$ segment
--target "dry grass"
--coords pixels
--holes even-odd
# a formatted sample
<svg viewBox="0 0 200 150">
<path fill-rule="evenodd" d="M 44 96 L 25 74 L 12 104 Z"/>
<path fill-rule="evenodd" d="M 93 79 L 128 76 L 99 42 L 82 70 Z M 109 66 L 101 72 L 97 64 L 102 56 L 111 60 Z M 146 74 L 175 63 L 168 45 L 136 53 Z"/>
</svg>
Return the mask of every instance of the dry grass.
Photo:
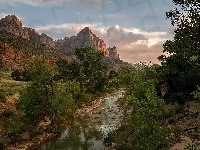
<svg viewBox="0 0 200 150">
<path fill-rule="evenodd" d="M 16 81 L 12 79 L 10 75 L 12 73 L 10 72 L 6 72 L 0 71 L 0 88 L 1 94 L 2 92 L 5 96 L 6 98 L 6 102 L 7 100 L 12 101 L 16 100 L 19 96 L 19 92 L 25 87 L 27 83 L 22 81 Z"/>
</svg>

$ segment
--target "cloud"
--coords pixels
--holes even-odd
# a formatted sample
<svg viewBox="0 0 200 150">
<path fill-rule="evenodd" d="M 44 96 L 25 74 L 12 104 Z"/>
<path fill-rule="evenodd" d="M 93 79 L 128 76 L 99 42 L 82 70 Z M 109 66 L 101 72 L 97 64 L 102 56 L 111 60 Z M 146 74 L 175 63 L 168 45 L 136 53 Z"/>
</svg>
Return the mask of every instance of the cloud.
<svg viewBox="0 0 200 150">
<path fill-rule="evenodd" d="M 131 46 L 118 47 L 118 50 L 120 54 L 120 57 L 122 60 L 134 63 L 145 62 L 149 62 L 151 61 L 153 63 L 159 63 L 159 60 L 158 62 L 157 57 L 161 55 L 163 52 L 162 53 L 163 48 L 162 47 L 163 43 L 161 42 L 152 46 L 148 46 L 147 43 L 139 44 L 134 44 Z"/>
<path fill-rule="evenodd" d="M 18 4 L 20 3 L 32 6 L 46 6 L 47 4 L 50 5 L 54 6 L 55 4 L 68 3 L 66 4 L 78 3 L 82 5 L 94 5 L 98 6 L 101 5 L 102 1 L 103 0 L 79 0 L 75 1 L 71 0 L 10 0 L 9 2 L 5 0 L 1 1 L 0 3 L 8 3 L 12 5 Z"/>
<path fill-rule="evenodd" d="M 75 35 L 82 29 L 87 26 L 88 27 L 92 30 L 92 32 L 104 40 L 107 45 L 107 47 L 111 47 L 116 46 L 120 55 L 120 57 L 122 60 L 134 63 L 142 61 L 143 62 L 148 62 L 150 61 L 154 63 L 158 63 L 157 57 L 162 54 L 163 49 L 162 44 L 166 41 L 165 38 L 171 37 L 173 33 L 172 32 L 172 31 L 153 32 L 143 31 L 137 28 L 129 30 L 125 28 L 122 28 L 117 25 L 107 28 L 102 26 L 104 25 L 100 23 L 87 24 L 87 23 L 80 24 L 74 23 L 65 23 L 58 25 L 54 24 L 43 26 L 39 26 L 35 27 L 36 31 L 44 32 L 52 37 L 56 40 L 56 39 L 60 39 L 65 37 L 69 37 L 73 35 Z"/>
<path fill-rule="evenodd" d="M 76 29 L 74 30 L 79 31 L 85 27 L 90 27 L 92 28 L 96 26 L 100 25 L 100 23 L 92 24 L 82 23 L 84 24 L 70 23 L 66 23 L 62 24 L 58 24 L 60 25 L 54 24 L 53 24 L 42 26 L 38 26 L 34 28 L 39 31 L 42 30 L 46 30 L 61 29 Z"/>
</svg>

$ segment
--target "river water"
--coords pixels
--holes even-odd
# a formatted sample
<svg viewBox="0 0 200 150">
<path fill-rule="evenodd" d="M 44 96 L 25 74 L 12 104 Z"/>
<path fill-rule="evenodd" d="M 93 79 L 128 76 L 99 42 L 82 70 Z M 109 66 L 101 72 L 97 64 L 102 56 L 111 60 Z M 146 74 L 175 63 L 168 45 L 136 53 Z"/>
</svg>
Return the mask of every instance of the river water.
<svg viewBox="0 0 200 150">
<path fill-rule="evenodd" d="M 116 103 L 117 99 L 123 96 L 124 91 L 120 90 L 109 95 L 108 97 L 104 98 L 99 108 L 95 108 L 85 113 L 80 116 L 74 118 L 66 127 L 60 135 L 60 136 L 52 138 L 41 145 L 37 148 L 34 150 L 103 150 L 104 146 L 103 139 L 107 136 L 108 132 L 110 132 L 116 129 L 120 124 L 123 118 L 123 112 L 124 112 Z"/>
</svg>

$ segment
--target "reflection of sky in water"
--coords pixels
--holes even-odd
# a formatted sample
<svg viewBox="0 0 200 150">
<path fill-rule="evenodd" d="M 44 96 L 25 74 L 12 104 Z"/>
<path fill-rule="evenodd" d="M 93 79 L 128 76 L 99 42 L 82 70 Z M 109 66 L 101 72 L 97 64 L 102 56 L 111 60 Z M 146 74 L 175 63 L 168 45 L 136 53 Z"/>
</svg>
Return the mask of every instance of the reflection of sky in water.
<svg viewBox="0 0 200 150">
<path fill-rule="evenodd" d="M 119 125 L 123 118 L 123 110 L 116 106 L 115 101 L 119 98 L 123 96 L 123 91 L 119 91 L 114 93 L 113 93 L 108 97 L 104 98 L 104 103 L 103 101 L 99 109 L 101 111 L 100 118 L 94 119 L 91 118 L 91 116 L 88 118 L 82 117 L 84 118 L 76 118 L 75 121 L 68 125 L 68 126 L 62 133 L 59 137 L 51 139 L 40 147 L 35 150 L 90 150 L 102 150 L 104 149 L 103 138 L 107 137 L 108 133 L 118 128 Z"/>
<path fill-rule="evenodd" d="M 81 134 L 79 135 L 80 141 L 81 142 L 83 143 L 86 142 L 86 139 L 83 131 L 81 129 Z"/>
</svg>

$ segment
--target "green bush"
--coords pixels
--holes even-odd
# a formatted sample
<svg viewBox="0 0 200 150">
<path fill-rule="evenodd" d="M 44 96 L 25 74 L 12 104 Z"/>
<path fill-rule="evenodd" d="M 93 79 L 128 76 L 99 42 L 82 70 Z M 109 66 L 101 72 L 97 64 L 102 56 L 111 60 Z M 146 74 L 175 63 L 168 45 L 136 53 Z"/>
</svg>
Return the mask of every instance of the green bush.
<svg viewBox="0 0 200 150">
<path fill-rule="evenodd" d="M 0 148 L 1 150 L 5 150 L 6 149 L 6 145 L 3 139 L 0 137 Z"/>
<path fill-rule="evenodd" d="M 8 120 L 4 123 L 5 132 L 10 138 L 11 136 L 13 140 L 17 139 L 19 135 L 22 131 L 26 129 L 26 123 L 24 121 L 23 116 L 15 115 L 17 116 L 14 116 Z"/>
<path fill-rule="evenodd" d="M 0 91 L 0 102 L 6 102 L 6 97 L 5 93 L 1 90 Z"/>
<path fill-rule="evenodd" d="M 13 116 L 14 114 L 14 112 L 13 111 L 9 109 L 6 109 L 1 113 L 2 117 L 9 118 Z"/>
<path fill-rule="evenodd" d="M 159 149 L 163 149 L 167 147 L 168 143 L 166 139 L 167 133 L 163 124 L 162 119 L 162 111 L 165 103 L 163 99 L 162 100 L 158 94 L 157 87 L 159 83 L 156 77 L 155 68 L 151 66 L 150 67 L 146 66 L 137 66 L 140 68 L 131 70 L 129 67 L 126 74 L 119 75 L 127 80 L 126 91 L 127 98 L 128 104 L 132 107 L 133 111 L 131 115 L 126 122 L 127 124 L 124 125 L 117 130 L 116 133 L 111 135 L 110 139 L 106 140 L 111 141 L 116 144 L 116 149 L 130 149 L 142 150 L 147 149 L 152 150 Z"/>
<path fill-rule="evenodd" d="M 44 85 L 36 83 L 33 83 L 26 87 L 22 93 L 21 97 L 19 99 L 17 104 L 18 108 L 19 108 L 24 111 L 25 115 L 31 120 L 33 124 L 38 123 L 44 116 L 48 116 L 51 118 L 50 119 L 54 120 L 54 123 L 60 122 L 65 117 L 71 115 L 75 112 L 76 108 L 76 105 L 72 98 L 72 94 L 68 91 L 68 87 L 72 88 L 70 82 L 62 83 L 57 82 L 59 83 L 52 83 L 52 85 Z"/>
<path fill-rule="evenodd" d="M 19 70 L 15 70 L 11 73 L 11 77 L 15 80 L 18 81 L 22 80 L 22 76 L 21 78 L 22 74 Z"/>
</svg>

